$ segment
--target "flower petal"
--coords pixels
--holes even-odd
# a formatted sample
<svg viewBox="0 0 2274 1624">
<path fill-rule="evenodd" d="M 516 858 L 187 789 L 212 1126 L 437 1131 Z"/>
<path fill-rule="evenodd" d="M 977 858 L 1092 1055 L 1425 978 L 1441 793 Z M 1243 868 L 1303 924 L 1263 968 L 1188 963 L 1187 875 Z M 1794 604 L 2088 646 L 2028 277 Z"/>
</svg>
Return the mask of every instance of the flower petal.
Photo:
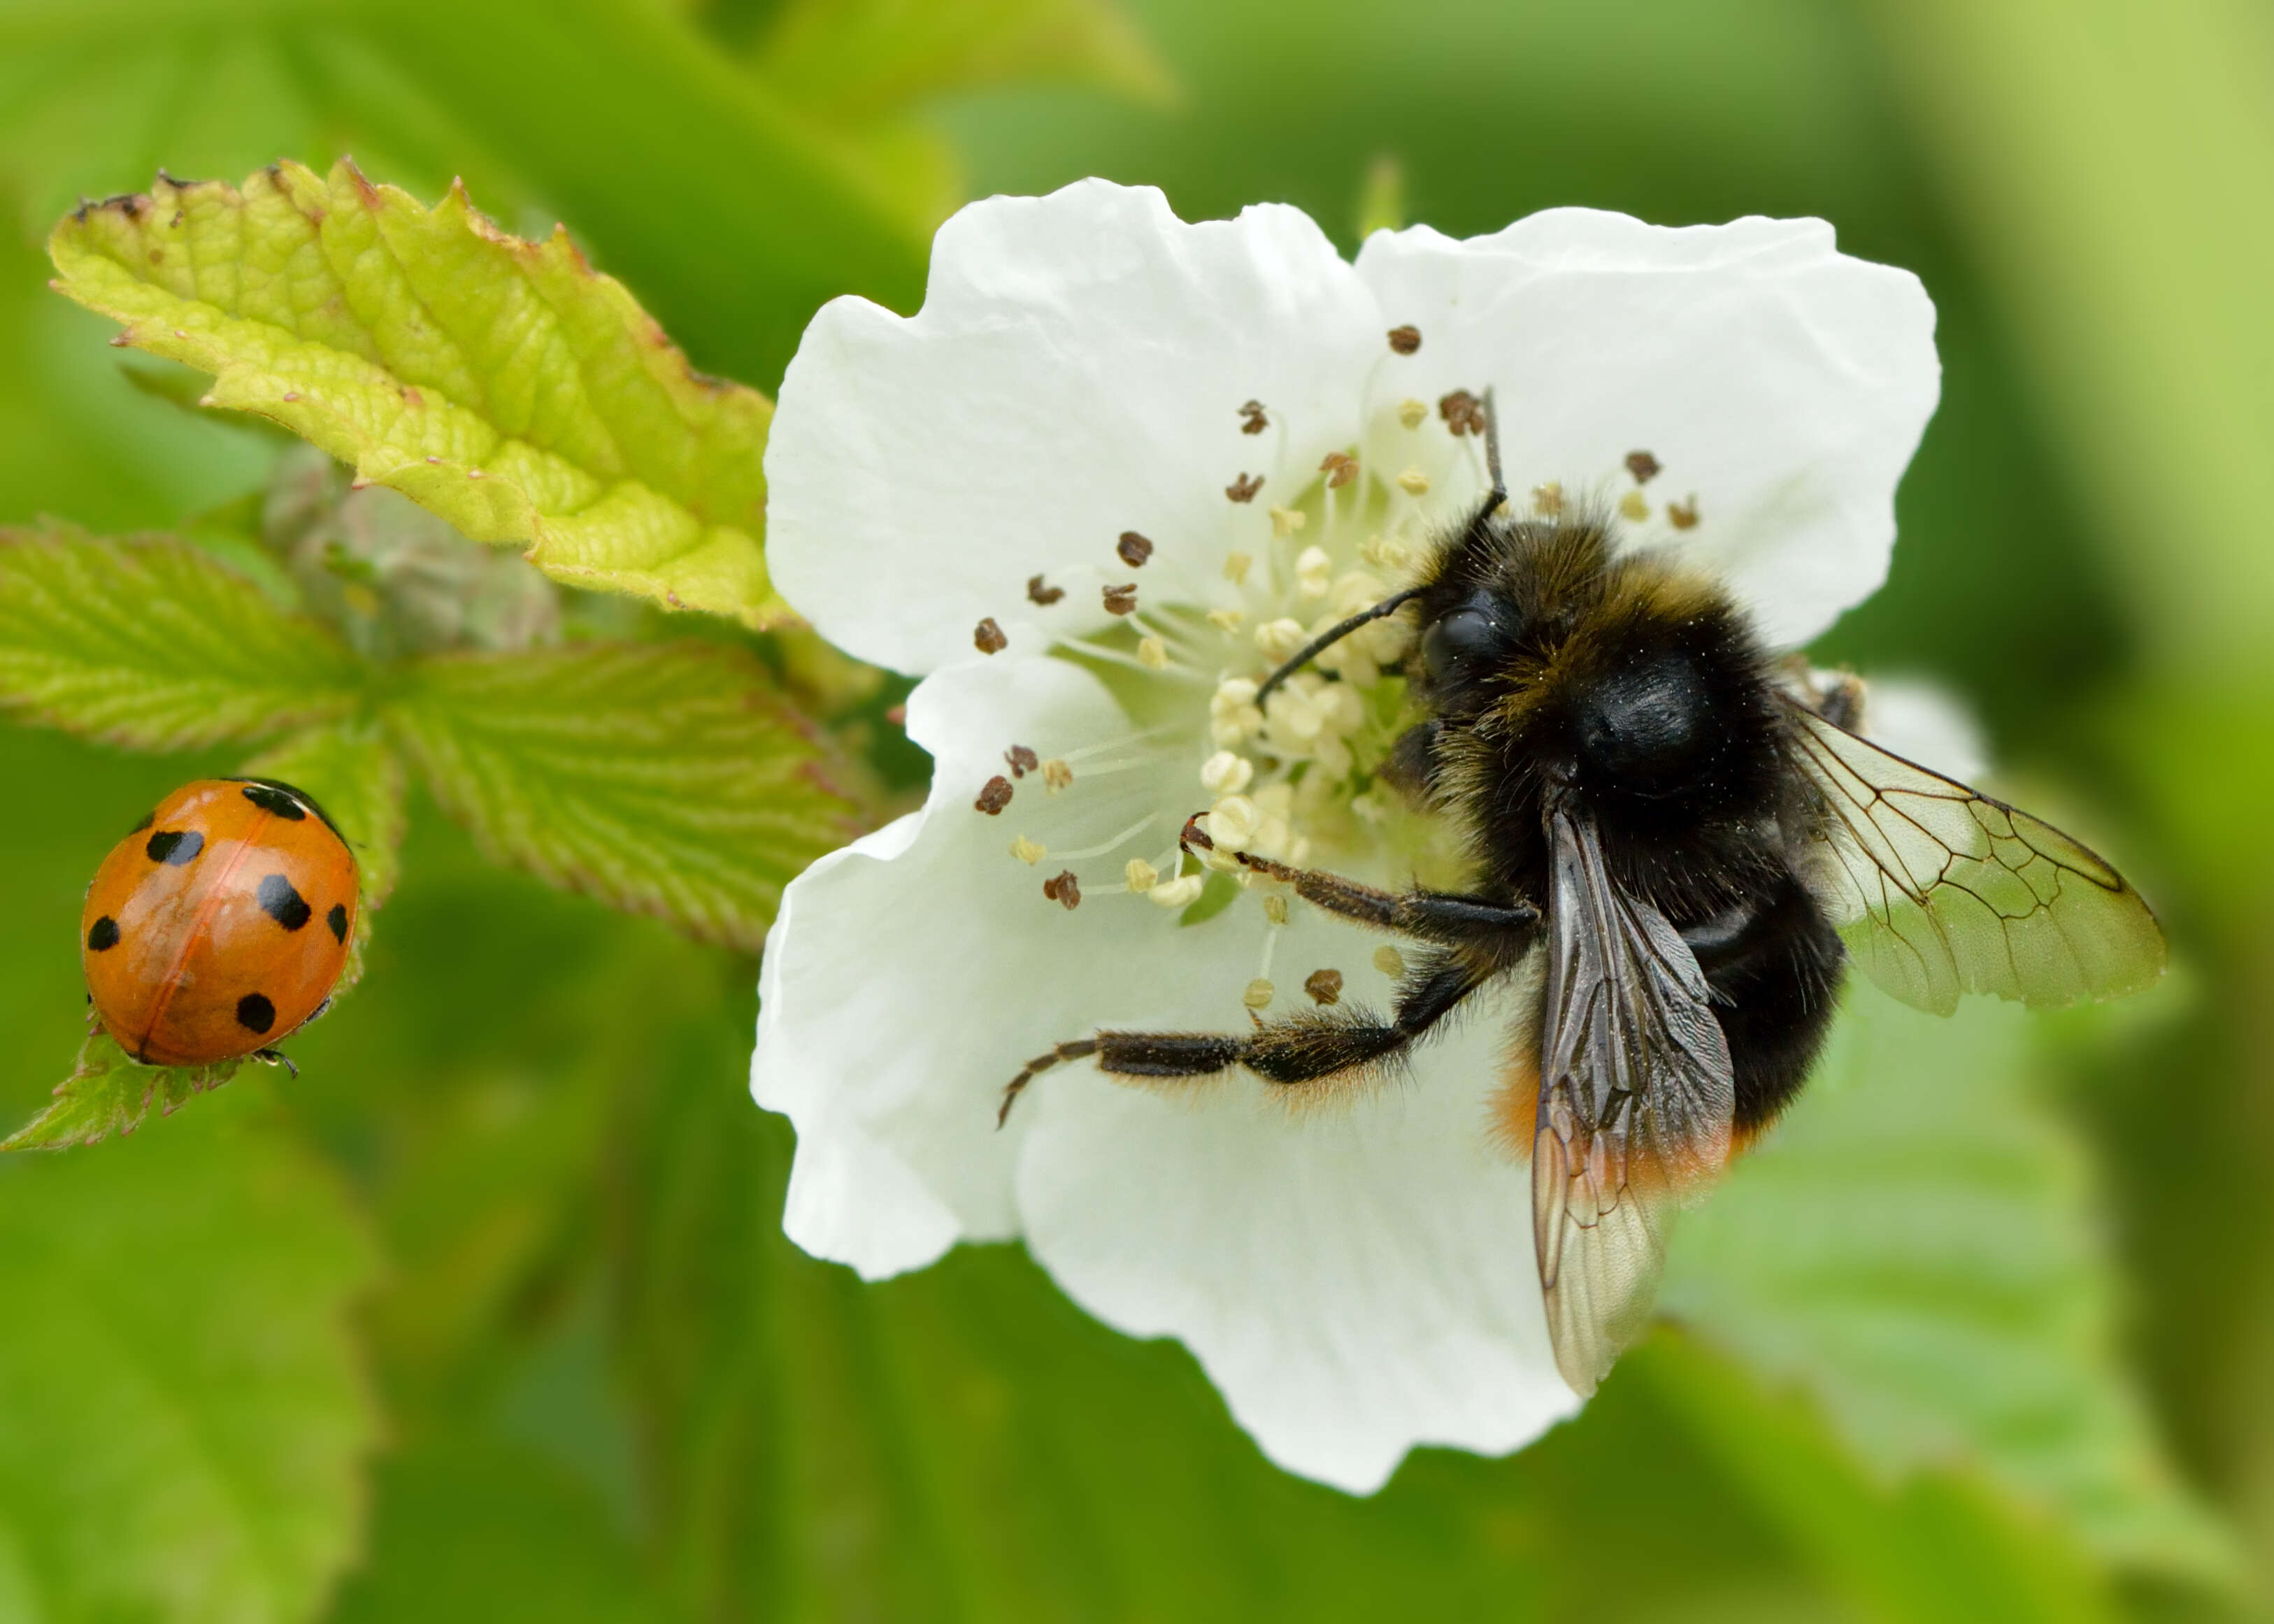
<svg viewBox="0 0 2274 1624">
<path fill-rule="evenodd" d="M 917 673 L 973 657 L 973 626 L 991 616 L 1011 635 L 1013 650 L 1041 651 L 1034 630 L 1075 635 L 1105 623 L 1101 586 L 1133 578 L 1114 553 L 1121 532 L 1136 530 L 1157 545 L 1138 583 L 1176 577 L 1187 602 L 1207 603 L 1233 534 L 1224 488 L 1241 474 L 1266 474 L 1269 492 L 1356 439 L 1361 386 L 1385 341 L 1374 301 L 1310 219 L 1287 206 L 1254 206 L 1232 222 L 1180 222 L 1158 192 L 1088 180 L 1042 199 L 995 198 L 963 208 L 938 231 L 924 307 L 909 319 L 848 296 L 817 314 L 786 375 L 767 449 L 770 568 L 783 596 L 834 643 L 870 661 Z M 1039 572 L 1068 597 L 1046 612 L 1028 602 L 1025 583 Z M 1244 435 L 1239 407 L 1252 398 L 1266 407 L 1268 431 Z M 1265 534 L 1267 497 L 1240 512 Z"/>
<path fill-rule="evenodd" d="M 1517 1447 L 1579 1406 L 1553 1363 L 1532 1256 L 1528 1169 L 1497 1143 L 1492 1122 L 1512 1003 L 1480 1008 L 1454 1034 L 1417 1054 L 1410 1079 L 1294 1111 L 1246 1072 L 1219 1081 L 1132 1090 L 1087 1071 L 1042 1094 L 1020 1162 L 1017 1190 L 1030 1248 L 1066 1292 L 1101 1319 L 1135 1336 L 1175 1335 L 1193 1350 L 1241 1425 L 1282 1467 L 1360 1494 L 1380 1488 L 1412 1447 L 1432 1442 L 1495 1454 Z M 1300 908 L 1276 952 L 1289 993 L 1316 964 L 1343 967 L 1353 999 L 1385 1008 L 1390 984 L 1367 964 L 1376 937 Z"/>
<path fill-rule="evenodd" d="M 1874 677 L 1868 682 L 1864 704 L 1864 734 L 1874 743 L 1919 765 L 1968 785 L 1978 784 L 1990 771 L 1989 751 L 1979 724 L 1965 702 L 1946 687 L 1931 679 L 1910 677 Z"/>
<path fill-rule="evenodd" d="M 1373 236 L 1357 262 L 1389 319 L 1419 327 L 1421 347 L 1382 370 L 1368 421 L 1378 424 L 1401 395 L 1434 402 L 1448 391 L 1495 387 L 1510 488 L 1520 492 L 1549 481 L 1610 503 L 1637 488 L 1625 459 L 1647 451 L 1661 470 L 1638 492 L 1654 515 L 1643 530 L 1708 560 L 1755 610 L 1764 635 L 1781 647 L 1805 643 L 1882 583 L 1894 535 L 1893 493 L 1939 395 L 1932 305 L 1911 274 L 1840 255 L 1824 222 L 1749 218 L 1720 227 L 1657 228 L 1613 213 L 1556 208 L 1487 237 L 1457 242 L 1425 227 Z M 1695 528 L 1668 523 L 1664 506 L 1695 496 Z"/>
<path fill-rule="evenodd" d="M 998 1134 L 994 1116 L 1002 1089 L 1022 1062 L 1058 1041 L 1085 1035 L 1116 1011 L 1111 992 L 1133 967 L 1129 936 L 1158 944 L 1149 974 L 1173 985 L 1176 922 L 1133 897 L 1095 896 L 1071 913 L 1040 891 L 1064 863 L 1022 864 L 1008 849 L 1021 836 L 1061 852 L 1103 841 L 1151 816 L 1150 839 L 1126 855 L 1156 855 L 1172 846 L 1186 806 L 1171 816 L 1163 796 L 1198 798 L 1196 763 L 1091 776 L 1078 765 L 1073 786 L 1056 796 L 1030 769 L 998 816 L 978 810 L 974 801 L 991 777 L 1011 782 L 1004 752 L 1022 744 L 1047 760 L 1133 732 L 1098 679 L 1064 660 L 1008 658 L 929 678 L 908 700 L 908 733 L 936 758 L 927 807 L 817 864 L 788 888 L 765 954 L 752 1091 L 760 1104 L 791 1116 L 799 1138 L 786 1228 L 801 1246 L 877 1277 L 927 1263 L 957 1238 L 997 1239 L 1018 1233 L 1011 1175 L 1026 1115 Z M 1124 855 L 1081 865 L 1094 876 L 1118 877 Z"/>
</svg>

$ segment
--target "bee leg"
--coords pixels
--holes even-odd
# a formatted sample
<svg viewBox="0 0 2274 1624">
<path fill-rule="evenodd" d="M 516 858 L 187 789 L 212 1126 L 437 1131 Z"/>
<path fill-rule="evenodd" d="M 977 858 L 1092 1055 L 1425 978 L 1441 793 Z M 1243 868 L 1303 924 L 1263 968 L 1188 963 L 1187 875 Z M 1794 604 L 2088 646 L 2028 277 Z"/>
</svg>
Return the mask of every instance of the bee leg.
<svg viewBox="0 0 2274 1624">
<path fill-rule="evenodd" d="M 1505 962 L 1524 955 L 1536 940 L 1540 917 L 1538 908 L 1520 900 L 1506 904 L 1475 896 L 1423 890 L 1389 891 L 1321 870 L 1300 869 L 1249 853 L 1231 853 L 1242 867 L 1291 886 L 1299 896 L 1343 918 L 1435 944 L 1490 949 Z M 1214 850 L 1214 843 L 1193 818 L 1188 822 L 1180 839 L 1190 849 Z"/>
<path fill-rule="evenodd" d="M 1297 1086 L 1329 1079 L 1390 1058 L 1419 1039 L 1503 966 L 1497 955 L 1472 950 L 1439 954 L 1413 970 L 1401 988 L 1393 1019 L 1386 1023 L 1359 1010 L 1329 1014 L 1316 1011 L 1259 1026 L 1252 1034 L 1101 1032 L 1093 1038 L 1061 1043 L 1028 1064 L 1006 1087 L 998 1113 L 998 1128 L 1006 1120 L 1013 1105 L 1035 1077 L 1065 1061 L 1095 1056 L 1101 1071 L 1113 1076 L 1153 1079 L 1198 1078 L 1244 1065 L 1276 1085 Z"/>
</svg>

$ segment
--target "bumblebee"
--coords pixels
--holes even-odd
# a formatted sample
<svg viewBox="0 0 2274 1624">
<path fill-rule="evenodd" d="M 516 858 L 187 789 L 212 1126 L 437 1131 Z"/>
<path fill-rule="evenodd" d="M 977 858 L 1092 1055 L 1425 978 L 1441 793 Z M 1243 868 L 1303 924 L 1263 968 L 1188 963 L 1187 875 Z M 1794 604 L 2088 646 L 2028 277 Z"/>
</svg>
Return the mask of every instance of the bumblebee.
<svg viewBox="0 0 2274 1624">
<path fill-rule="evenodd" d="M 1962 993 L 1991 992 L 2039 1006 L 2133 992 L 2162 973 L 2165 944 L 2152 912 L 2110 864 L 2051 825 L 1861 738 L 1862 685 L 1774 659 L 1723 587 L 1662 552 L 1622 550 L 1601 514 L 1509 515 L 1487 393 L 1484 419 L 1491 491 L 1436 546 L 1419 583 L 1330 628 L 1269 676 L 1258 702 L 1339 637 L 1412 604 L 1419 620 L 1405 674 L 1426 717 L 1400 738 L 1382 775 L 1457 825 L 1472 860 L 1472 890 L 1391 891 L 1240 852 L 1216 854 L 1286 884 L 1316 906 L 1417 943 L 1389 1018 L 1342 1006 L 1308 1011 L 1235 1034 L 1099 1032 L 1031 1061 L 1006 1087 L 1003 1112 L 1041 1071 L 1081 1057 L 1125 1079 L 1197 1078 L 1239 1066 L 1288 1089 L 1322 1084 L 1390 1063 L 1482 988 L 1546 964 L 1530 1038 L 1538 1061 L 1531 1155 L 1535 1257 L 1560 1372 L 1586 1395 L 1648 1320 L 1671 1209 L 1698 1195 L 1802 1090 L 1828 1030 L 1848 959 L 1906 1003 L 1947 1014 Z M 1201 818 L 1183 833 L 1187 850 L 1214 850 Z"/>
</svg>

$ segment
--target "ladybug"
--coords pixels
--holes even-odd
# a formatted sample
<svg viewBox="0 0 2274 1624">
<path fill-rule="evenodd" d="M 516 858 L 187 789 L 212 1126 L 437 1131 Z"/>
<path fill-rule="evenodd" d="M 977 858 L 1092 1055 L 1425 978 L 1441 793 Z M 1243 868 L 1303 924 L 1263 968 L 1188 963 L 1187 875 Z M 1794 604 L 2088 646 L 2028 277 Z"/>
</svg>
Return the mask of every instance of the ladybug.
<svg viewBox="0 0 2274 1624">
<path fill-rule="evenodd" d="M 309 796 L 288 785 L 267 779 L 226 778 L 194 781 L 169 796 L 108 854 L 88 890 L 82 919 L 83 962 L 91 1000 L 105 1030 L 139 1062 L 164 1065 L 202 1064 L 263 1051 L 319 1013 L 344 968 L 358 901 L 358 865 L 338 829 Z"/>
</svg>

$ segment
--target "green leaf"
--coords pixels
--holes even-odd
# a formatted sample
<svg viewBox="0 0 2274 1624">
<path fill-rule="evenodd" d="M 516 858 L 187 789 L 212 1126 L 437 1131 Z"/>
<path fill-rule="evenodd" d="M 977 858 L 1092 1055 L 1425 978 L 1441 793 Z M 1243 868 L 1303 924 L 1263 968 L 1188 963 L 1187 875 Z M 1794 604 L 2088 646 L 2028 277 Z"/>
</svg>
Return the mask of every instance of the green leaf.
<svg viewBox="0 0 2274 1624">
<path fill-rule="evenodd" d="M 659 914 L 698 936 L 757 951 L 787 882 L 856 831 L 857 804 L 827 776 L 837 765 L 825 744 L 770 692 L 763 667 L 740 650 L 689 642 L 666 645 L 591 645 L 516 655 L 439 658 L 413 669 L 389 718 L 441 805 L 471 829 L 487 854 L 629 911 Z"/>
<path fill-rule="evenodd" d="M 245 776 L 275 778 L 302 789 L 316 800 L 344 838 L 357 859 L 360 884 L 359 932 L 368 927 L 368 911 L 381 906 L 391 893 L 399 873 L 399 852 L 405 831 L 405 772 L 402 758 L 382 729 L 370 723 L 358 722 L 312 730 L 286 741 L 243 765 Z"/>
<path fill-rule="evenodd" d="M 131 1135 L 154 1105 L 162 1116 L 169 1116 L 196 1094 L 217 1087 L 231 1079 L 245 1061 L 235 1059 L 194 1067 L 151 1066 L 135 1062 L 106 1032 L 96 1030 L 83 1041 L 72 1072 L 54 1091 L 54 1103 L 0 1144 L 0 1152 L 91 1146 L 111 1135 Z"/>
<path fill-rule="evenodd" d="M 374 1278 L 374 1257 L 338 1185 L 290 1139 L 251 1120 L 267 1107 L 254 1084 L 171 1133 L 138 1139 L 102 1156 L 12 1162 L 0 1169 L 0 1296 L 9 1313 L 0 1358 L 0 1613 L 55 1624 L 162 1619 L 289 1624 L 312 1617 L 356 1547 L 364 1498 L 360 1471 L 378 1427 L 348 1325 L 350 1306 Z"/>
<path fill-rule="evenodd" d="M 355 467 L 360 478 L 403 492 L 478 540 L 517 545 L 553 578 L 765 624 L 787 613 L 768 584 L 760 546 L 764 495 L 760 461 L 772 405 L 755 391 L 697 375 L 618 282 L 594 273 L 561 229 L 540 244 L 508 237 L 474 211 L 458 186 L 432 210 L 340 163 L 327 179 L 297 164 L 278 164 L 237 188 L 215 182 L 177 185 L 162 177 L 148 192 L 81 208 L 57 226 L 49 244 L 63 293 L 127 325 L 121 340 L 215 375 L 209 402 L 272 418 Z"/>
<path fill-rule="evenodd" d="M 360 664 L 344 644 L 313 620 L 282 610 L 256 585 L 194 546 L 162 538 L 107 541 L 74 533 L 0 530 L 0 711 L 129 748 L 157 750 L 255 739 L 341 714 L 352 706 L 361 678 Z"/>
<path fill-rule="evenodd" d="M 1975 999 L 1946 1020 L 1928 1017 L 1861 986 L 1853 990 L 1811 1088 L 1766 1146 L 1746 1157 L 1713 1199 L 1686 1219 L 1673 1249 L 1665 1302 L 1669 1310 L 1769 1378 L 1809 1393 L 1864 1462 L 1894 1477 L 1937 1462 L 1962 1462 L 2037 1515 L 2057 1518 L 2103 1560 L 2197 1577 L 2230 1575 L 2234 1555 L 2223 1532 L 2181 1486 L 2159 1448 L 2116 1345 L 2113 1269 L 2097 1233 L 2083 1150 L 2031 1094 L 2028 1013 Z"/>
</svg>

